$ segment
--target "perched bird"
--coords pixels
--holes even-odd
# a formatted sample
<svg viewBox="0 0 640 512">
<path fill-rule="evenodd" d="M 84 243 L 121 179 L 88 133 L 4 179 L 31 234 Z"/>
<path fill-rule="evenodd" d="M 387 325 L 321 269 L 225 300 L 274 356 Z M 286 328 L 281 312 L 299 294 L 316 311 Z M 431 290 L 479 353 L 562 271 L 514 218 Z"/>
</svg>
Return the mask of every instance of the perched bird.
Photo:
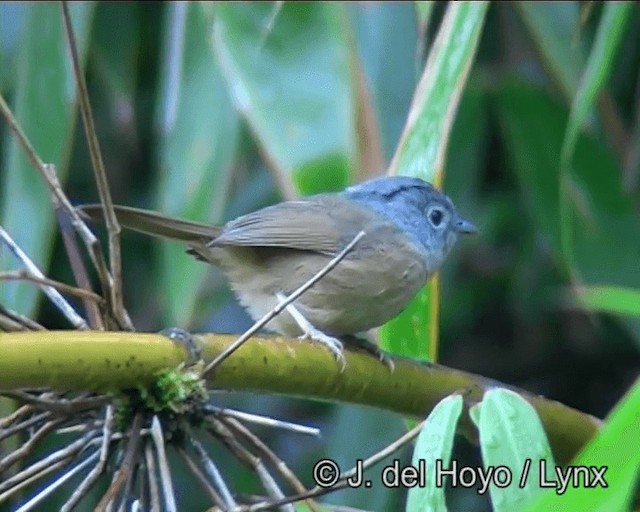
<svg viewBox="0 0 640 512">
<path fill-rule="evenodd" d="M 397 176 L 375 179 L 350 187 L 339 193 L 325 193 L 276 204 L 237 218 L 220 227 L 167 217 L 155 212 L 120 206 L 114 207 L 118 220 L 123 226 L 143 233 L 185 242 L 190 254 L 223 270 L 240 302 L 256 320 L 272 310 L 279 301 L 293 292 L 317 273 L 362 231 L 364 235 L 338 265 L 269 323 L 268 328 L 284 335 L 306 337 L 323 343 L 344 366 L 343 344 L 337 337 L 357 334 L 383 324 L 399 313 L 443 263 L 460 234 L 477 232 L 475 226 L 460 216 L 449 198 L 421 179 Z M 91 218 L 98 219 L 102 217 L 102 206 L 85 206 L 79 208 Z"/>
</svg>

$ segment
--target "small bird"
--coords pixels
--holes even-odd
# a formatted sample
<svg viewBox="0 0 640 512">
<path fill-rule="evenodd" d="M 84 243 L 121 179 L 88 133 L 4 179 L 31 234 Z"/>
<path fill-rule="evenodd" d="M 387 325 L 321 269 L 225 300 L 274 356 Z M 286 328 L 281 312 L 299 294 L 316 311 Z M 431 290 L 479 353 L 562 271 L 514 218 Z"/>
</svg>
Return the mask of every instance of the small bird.
<svg viewBox="0 0 640 512">
<path fill-rule="evenodd" d="M 422 179 L 396 176 L 374 179 L 348 188 L 342 192 L 318 194 L 298 200 L 282 202 L 242 216 L 222 226 L 215 226 L 167 217 L 155 212 L 120 206 L 115 207 L 116 216 L 123 226 L 136 231 L 187 243 L 188 253 L 223 270 L 240 302 L 254 319 L 259 319 L 273 309 L 275 305 L 314 276 L 362 231 L 364 235 L 338 265 L 270 322 L 269 328 L 283 335 L 309 338 L 324 344 L 344 367 L 343 343 L 336 337 L 349 337 L 381 325 L 398 315 L 443 263 L 460 234 L 476 233 L 475 225 L 460 216 L 449 198 Z M 93 219 L 102 219 L 102 206 L 89 204 L 79 209 Z"/>
</svg>

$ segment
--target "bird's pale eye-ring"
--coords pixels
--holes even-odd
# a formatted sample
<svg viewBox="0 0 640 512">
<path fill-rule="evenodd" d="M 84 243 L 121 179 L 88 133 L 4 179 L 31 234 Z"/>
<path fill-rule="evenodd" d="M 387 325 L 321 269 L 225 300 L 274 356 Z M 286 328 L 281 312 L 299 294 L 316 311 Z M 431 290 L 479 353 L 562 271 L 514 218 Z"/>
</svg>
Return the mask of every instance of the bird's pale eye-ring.
<svg viewBox="0 0 640 512">
<path fill-rule="evenodd" d="M 434 207 L 429 210 L 428 214 L 428 218 L 433 227 L 437 228 L 441 226 L 444 219 L 444 213 L 442 209 L 438 207 Z"/>
</svg>

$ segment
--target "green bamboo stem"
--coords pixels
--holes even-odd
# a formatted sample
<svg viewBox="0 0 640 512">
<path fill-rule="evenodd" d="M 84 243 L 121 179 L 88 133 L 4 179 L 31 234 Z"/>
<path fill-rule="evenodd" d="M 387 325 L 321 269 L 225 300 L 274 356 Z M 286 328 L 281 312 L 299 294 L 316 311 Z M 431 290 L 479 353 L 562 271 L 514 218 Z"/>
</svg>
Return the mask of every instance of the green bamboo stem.
<svg viewBox="0 0 640 512">
<path fill-rule="evenodd" d="M 468 406 L 480 401 L 485 390 L 498 386 L 514 388 L 486 378 L 435 364 L 427 364 L 405 359 L 395 359 L 395 370 L 391 373 L 386 366 L 367 354 L 349 350 L 346 355 L 347 366 L 343 374 L 331 353 L 315 343 L 277 337 L 269 338 L 255 337 L 246 343 L 207 377 L 209 388 L 254 391 L 329 401 L 369 405 L 409 416 L 424 418 L 440 400 L 452 393 L 462 393 Z M 187 350 L 160 334 L 90 331 L 43 331 L 37 332 L 0 333 L 0 390 L 47 387 L 62 391 L 73 390 L 112 392 L 148 384 L 160 370 L 177 367 L 188 360 Z M 569 461 L 598 430 L 600 423 L 596 418 L 554 401 L 515 389 L 535 407 L 543 423 L 558 461 Z M 205 360 L 210 360 L 237 338 L 232 335 L 204 334 L 196 337 Z M 466 416 L 460 429 L 471 438 L 475 430 Z"/>
</svg>

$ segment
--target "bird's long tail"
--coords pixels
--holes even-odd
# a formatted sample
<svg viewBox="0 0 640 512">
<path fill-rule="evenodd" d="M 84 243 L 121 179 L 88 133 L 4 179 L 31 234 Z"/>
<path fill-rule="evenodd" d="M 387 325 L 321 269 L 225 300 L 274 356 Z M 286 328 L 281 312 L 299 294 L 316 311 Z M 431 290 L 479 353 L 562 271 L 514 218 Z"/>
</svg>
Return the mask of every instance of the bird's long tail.
<svg viewBox="0 0 640 512">
<path fill-rule="evenodd" d="M 222 229 L 216 226 L 169 217 L 153 211 L 121 206 L 114 206 L 116 216 L 121 225 L 129 229 L 145 234 L 184 242 L 191 245 L 205 244 L 218 236 Z M 77 208 L 81 215 L 94 221 L 104 222 L 103 209 L 101 205 L 94 204 L 81 206 Z"/>
</svg>

